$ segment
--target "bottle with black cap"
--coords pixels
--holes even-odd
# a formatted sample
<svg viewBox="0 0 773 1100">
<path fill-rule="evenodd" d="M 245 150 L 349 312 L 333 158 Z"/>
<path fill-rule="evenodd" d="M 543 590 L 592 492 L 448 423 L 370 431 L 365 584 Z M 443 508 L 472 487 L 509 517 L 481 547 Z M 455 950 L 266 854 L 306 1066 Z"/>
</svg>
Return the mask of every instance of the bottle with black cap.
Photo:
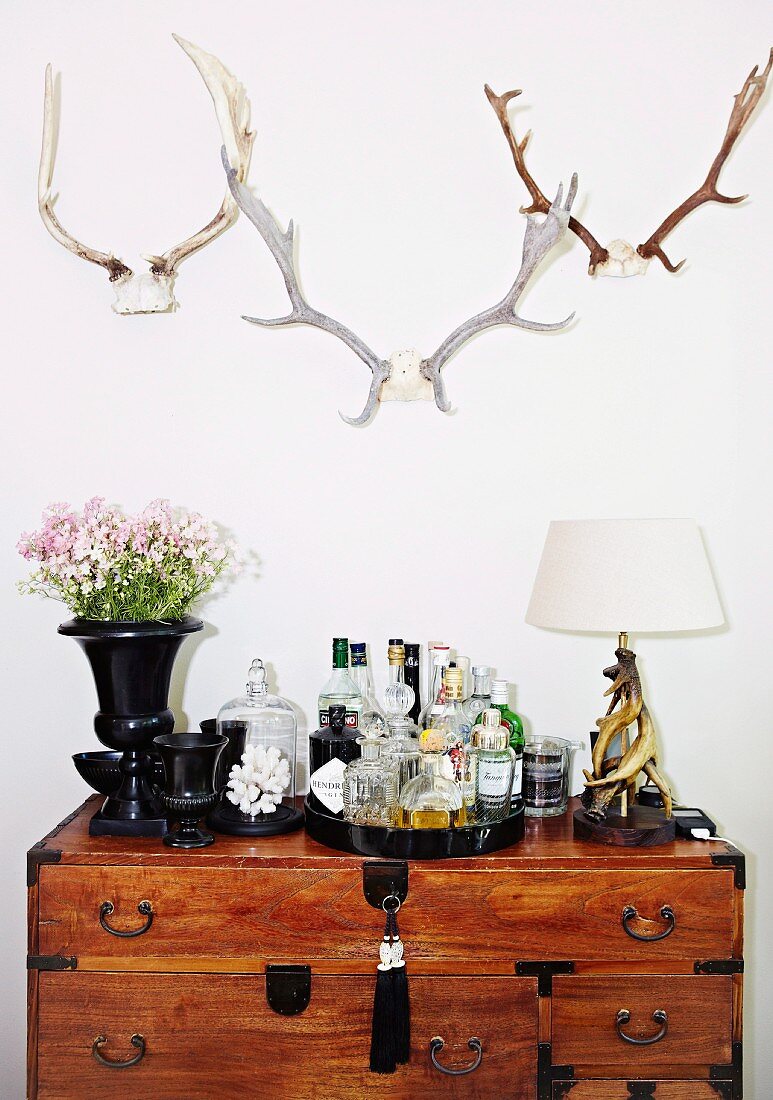
<svg viewBox="0 0 773 1100">
<path fill-rule="evenodd" d="M 417 726 L 421 710 L 420 687 L 420 665 L 419 661 L 420 647 L 419 643 L 405 643 L 405 664 L 404 671 L 405 683 L 414 691 L 414 703 L 407 715 Z"/>
<path fill-rule="evenodd" d="M 347 765 L 362 754 L 357 740 L 361 735 L 358 728 L 346 727 L 346 707 L 342 704 L 329 706 L 326 719 L 317 730 L 309 735 L 309 785 L 308 804 L 314 811 L 343 818 L 343 775 Z"/>
</svg>

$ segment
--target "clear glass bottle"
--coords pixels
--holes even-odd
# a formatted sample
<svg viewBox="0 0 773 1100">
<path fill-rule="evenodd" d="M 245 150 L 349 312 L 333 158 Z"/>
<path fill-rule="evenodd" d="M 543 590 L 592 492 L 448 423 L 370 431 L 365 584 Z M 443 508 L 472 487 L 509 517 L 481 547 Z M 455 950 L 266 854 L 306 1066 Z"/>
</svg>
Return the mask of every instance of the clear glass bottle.
<svg viewBox="0 0 773 1100">
<path fill-rule="evenodd" d="M 235 729 L 228 723 L 239 723 L 246 727 L 243 743 L 239 744 L 233 763 L 240 763 L 242 753 L 251 745 L 262 754 L 273 747 L 279 754 L 273 753 L 271 768 L 275 786 L 282 786 L 281 792 L 261 792 L 263 796 L 268 793 L 276 805 L 285 805 L 294 810 L 297 720 L 293 706 L 280 696 L 269 693 L 264 665 L 260 659 L 254 659 L 249 670 L 245 696 L 232 699 L 221 707 L 217 717 L 218 732 Z"/>
<path fill-rule="evenodd" d="M 395 824 L 398 800 L 398 770 L 396 762 L 388 757 L 381 758 L 381 749 L 385 742 L 382 736 L 357 738 L 362 755 L 346 767 L 343 776 L 343 817 L 347 821 L 363 825 L 391 826 Z"/>
<path fill-rule="evenodd" d="M 399 798 L 398 825 L 407 828 L 427 828 L 444 829 L 464 826 L 467 820 L 465 806 L 459 786 L 442 774 L 443 755 L 437 752 L 423 752 L 421 773 L 407 783 L 402 790 Z"/>
<path fill-rule="evenodd" d="M 405 643 L 405 680 L 414 692 L 414 702 L 408 714 L 414 724 L 418 725 L 421 710 L 420 685 L 420 645 L 416 643 Z"/>
<path fill-rule="evenodd" d="M 347 638 L 334 638 L 333 643 L 333 666 L 331 676 L 320 692 L 318 700 L 318 713 L 320 728 L 329 722 L 329 710 L 331 706 L 341 705 L 345 706 L 345 726 L 359 729 L 363 706 L 363 700 L 359 689 L 349 674 L 349 646 Z"/>
<path fill-rule="evenodd" d="M 432 650 L 432 656 L 431 683 L 427 703 L 420 713 L 418 724 L 422 731 L 430 726 L 434 717 L 442 711 L 445 700 L 445 688 L 443 674 L 450 661 L 450 647 L 436 644 Z"/>
<path fill-rule="evenodd" d="M 501 679 L 494 679 L 491 685 L 491 706 L 499 710 L 502 720 L 507 726 L 510 732 L 509 742 L 515 753 L 515 762 L 511 798 L 511 813 L 520 808 L 522 804 L 522 782 L 524 735 L 522 719 L 509 707 L 509 684 L 507 680 Z"/>
<path fill-rule="evenodd" d="M 490 679 L 491 670 L 489 666 L 483 665 L 472 666 L 473 684 L 473 692 L 464 705 L 464 711 L 473 726 L 477 724 L 483 712 L 491 706 Z"/>
<path fill-rule="evenodd" d="M 474 815 L 476 824 L 486 824 L 504 820 L 510 812 L 512 784 L 516 752 L 509 746 L 509 730 L 501 723 L 501 715 L 496 708 L 485 709 L 482 715 L 482 722 L 473 727 L 469 754 L 473 763 L 471 769 L 474 776 L 475 789 Z"/>
<path fill-rule="evenodd" d="M 346 727 L 346 707 L 342 704 L 330 706 L 325 722 L 320 724 L 320 728 L 309 735 L 309 787 L 308 802 L 310 807 L 317 812 L 343 817 L 343 776 L 347 765 L 360 756 L 359 729 Z"/>
<path fill-rule="evenodd" d="M 474 778 L 471 774 L 467 751 L 470 739 L 471 725 L 462 708 L 463 675 L 462 670 L 456 667 L 449 667 L 444 670 L 444 700 L 441 711 L 432 717 L 431 726 L 420 734 L 420 746 L 424 751 L 435 748 L 438 734 L 443 737 L 443 770 L 445 775 L 460 785 L 468 812 L 473 809 L 475 796 Z"/>
<path fill-rule="evenodd" d="M 382 736 L 386 731 L 386 722 L 384 714 L 375 696 L 367 660 L 367 648 L 366 643 L 352 642 L 350 647 L 351 651 L 351 678 L 359 690 L 363 701 L 359 724 L 359 728 L 363 736 Z"/>
<path fill-rule="evenodd" d="M 408 685 L 398 682 L 387 686 L 384 698 L 388 731 L 383 743 L 381 751 L 382 758 L 392 758 L 398 767 L 398 795 L 406 783 L 417 775 L 420 767 L 421 753 L 418 742 L 418 729 L 408 716 L 413 693 Z"/>
<path fill-rule="evenodd" d="M 470 659 L 466 656 L 457 654 L 452 663 L 456 667 L 462 671 L 462 701 L 466 702 L 471 694 Z"/>
</svg>

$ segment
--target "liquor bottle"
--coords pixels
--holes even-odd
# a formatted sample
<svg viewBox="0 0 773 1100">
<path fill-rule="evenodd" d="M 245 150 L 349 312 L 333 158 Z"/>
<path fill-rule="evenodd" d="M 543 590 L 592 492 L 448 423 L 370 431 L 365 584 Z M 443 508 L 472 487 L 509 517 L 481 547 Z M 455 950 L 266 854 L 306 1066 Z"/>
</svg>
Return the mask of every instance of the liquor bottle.
<svg viewBox="0 0 773 1100">
<path fill-rule="evenodd" d="M 381 748 L 386 742 L 382 736 L 357 738 L 361 751 L 361 757 L 348 765 L 343 774 L 343 816 L 346 821 L 362 825 L 393 826 L 396 820 L 398 793 L 398 768 L 395 759 L 381 756 Z"/>
<path fill-rule="evenodd" d="M 407 716 L 418 726 L 421 709 L 420 690 L 420 646 L 416 643 L 405 643 L 405 682 L 414 691 L 414 702 Z"/>
<path fill-rule="evenodd" d="M 502 720 L 509 728 L 510 732 L 509 743 L 515 754 L 515 762 L 511 798 L 511 813 L 522 805 L 522 764 L 523 758 L 524 736 L 522 720 L 509 706 L 509 685 L 507 680 L 497 679 L 492 681 L 491 688 L 491 706 L 499 710 Z"/>
<path fill-rule="evenodd" d="M 396 763 L 398 770 L 398 794 L 406 782 L 418 774 L 421 756 L 418 740 L 418 729 L 408 716 L 409 709 L 412 701 L 413 693 L 408 685 L 397 682 L 388 686 L 385 692 L 384 699 L 388 731 L 381 748 L 381 758 L 389 757 Z"/>
<path fill-rule="evenodd" d="M 466 702 L 471 693 L 470 688 L 470 661 L 469 657 L 457 654 L 454 660 L 454 666 L 462 670 L 462 703 Z"/>
<path fill-rule="evenodd" d="M 382 736 L 386 730 L 386 723 L 383 711 L 376 699 L 367 662 L 367 650 L 366 643 L 354 642 L 351 645 L 351 678 L 359 690 L 363 701 L 359 725 L 360 732 L 365 736 Z"/>
<path fill-rule="evenodd" d="M 431 724 L 432 720 L 443 708 L 445 700 L 445 688 L 443 676 L 444 670 L 448 667 L 450 660 L 450 652 L 449 647 L 436 644 L 432 651 L 432 675 L 427 704 L 421 711 L 418 723 L 421 730 L 426 729 Z"/>
<path fill-rule="evenodd" d="M 471 730 L 471 725 L 462 708 L 462 669 L 450 666 L 444 670 L 444 700 L 440 711 L 431 718 L 431 724 L 420 736 L 420 746 L 424 751 L 433 745 L 438 732 L 444 738 L 443 756 L 443 773 L 457 783 L 462 790 L 466 807 L 471 810 L 475 800 L 474 779 L 470 773 L 467 755 Z"/>
<path fill-rule="evenodd" d="M 331 676 L 321 691 L 318 700 L 319 723 L 322 728 L 329 720 L 329 710 L 331 706 L 342 704 L 345 708 L 345 723 L 348 728 L 359 728 L 363 706 L 363 700 L 359 689 L 349 674 L 349 647 L 347 638 L 334 638 L 333 643 L 333 666 Z"/>
<path fill-rule="evenodd" d="M 316 731 L 309 735 L 309 772 L 310 778 L 308 800 L 309 806 L 316 811 L 338 817 L 343 817 L 344 802 L 343 797 L 343 778 L 347 765 L 360 756 L 359 729 L 347 727 L 345 723 L 347 711 L 344 704 L 330 706 L 325 720 Z"/>
<path fill-rule="evenodd" d="M 438 752 L 423 752 L 421 762 L 422 772 L 403 786 L 399 800 L 398 825 L 407 828 L 425 828 L 444 829 L 464 826 L 466 822 L 466 813 L 461 791 L 458 785 L 444 776 L 442 772 L 442 754 Z"/>
<path fill-rule="evenodd" d="M 503 820 L 510 814 L 512 784 L 516 754 L 509 744 L 509 731 L 502 723 L 498 709 L 490 708 L 484 711 L 481 717 L 482 721 L 473 728 L 469 755 L 472 762 L 471 771 L 474 775 L 475 789 L 475 824 L 486 824 Z"/>
<path fill-rule="evenodd" d="M 477 724 L 483 712 L 491 706 L 490 684 L 490 666 L 478 665 L 472 668 L 474 685 L 472 694 L 464 705 L 465 712 L 473 727 Z"/>
</svg>

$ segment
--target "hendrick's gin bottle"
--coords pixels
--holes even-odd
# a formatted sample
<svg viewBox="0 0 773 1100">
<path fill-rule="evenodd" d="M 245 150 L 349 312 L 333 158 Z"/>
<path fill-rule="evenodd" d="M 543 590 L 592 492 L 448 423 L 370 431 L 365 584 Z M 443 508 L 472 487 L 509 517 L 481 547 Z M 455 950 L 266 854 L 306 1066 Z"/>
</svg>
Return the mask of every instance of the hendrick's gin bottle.
<svg viewBox="0 0 773 1100">
<path fill-rule="evenodd" d="M 359 729 L 346 726 L 347 707 L 341 704 L 330 706 L 321 727 L 309 735 L 309 764 L 310 786 L 308 801 L 311 810 L 343 818 L 343 774 L 347 765 L 360 756 L 360 747 L 356 741 L 361 735 Z"/>
</svg>

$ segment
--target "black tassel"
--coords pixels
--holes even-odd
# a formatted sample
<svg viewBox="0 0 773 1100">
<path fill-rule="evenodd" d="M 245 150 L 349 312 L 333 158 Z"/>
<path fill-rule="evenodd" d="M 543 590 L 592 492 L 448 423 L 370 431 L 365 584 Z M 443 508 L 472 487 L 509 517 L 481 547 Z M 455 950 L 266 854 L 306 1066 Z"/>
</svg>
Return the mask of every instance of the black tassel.
<svg viewBox="0 0 773 1100">
<path fill-rule="evenodd" d="M 407 971 L 405 963 L 402 962 L 392 970 L 394 988 L 393 992 L 394 1010 L 394 1031 L 395 1057 L 397 1063 L 404 1064 L 408 1062 L 410 1053 L 410 1007 Z"/>
<path fill-rule="evenodd" d="M 392 950 L 393 998 L 393 1022 L 395 1053 L 396 1063 L 403 1064 L 408 1063 L 410 1052 L 410 1007 L 407 968 L 402 955 L 402 946 L 395 912 L 391 917 Z"/>
<path fill-rule="evenodd" d="M 396 1066 L 394 1019 L 394 982 L 392 968 L 379 962 L 374 998 L 370 1058 L 370 1072 L 385 1074 L 395 1072 Z"/>
</svg>

